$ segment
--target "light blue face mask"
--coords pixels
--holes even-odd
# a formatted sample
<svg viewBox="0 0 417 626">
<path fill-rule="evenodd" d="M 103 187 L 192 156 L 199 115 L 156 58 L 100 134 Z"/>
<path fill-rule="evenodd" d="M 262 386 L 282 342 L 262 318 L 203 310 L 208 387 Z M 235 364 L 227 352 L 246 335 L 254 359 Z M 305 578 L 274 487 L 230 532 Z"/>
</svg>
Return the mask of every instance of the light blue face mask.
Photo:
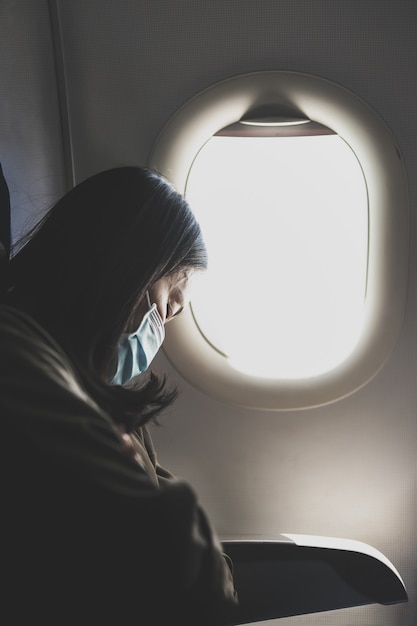
<svg viewBox="0 0 417 626">
<path fill-rule="evenodd" d="M 162 345 L 165 335 L 164 325 L 155 304 L 150 305 L 149 295 L 147 293 L 148 303 L 150 308 L 144 317 L 137 331 L 133 333 L 123 335 L 119 344 L 117 362 L 117 370 L 111 381 L 112 384 L 122 385 L 128 382 L 133 378 L 146 370 Z"/>
</svg>

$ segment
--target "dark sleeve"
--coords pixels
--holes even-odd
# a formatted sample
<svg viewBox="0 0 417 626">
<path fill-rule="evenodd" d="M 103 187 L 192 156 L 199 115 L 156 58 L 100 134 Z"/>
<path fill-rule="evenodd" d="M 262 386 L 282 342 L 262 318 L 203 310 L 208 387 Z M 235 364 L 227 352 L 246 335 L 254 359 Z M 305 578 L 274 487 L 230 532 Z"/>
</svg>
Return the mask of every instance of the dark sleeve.
<svg viewBox="0 0 417 626">
<path fill-rule="evenodd" d="M 64 608 L 69 623 L 142 624 L 149 626 L 180 622 L 184 626 L 212 626 L 228 624 L 232 617 L 236 602 L 231 572 L 221 552 L 220 544 L 193 490 L 187 483 L 173 479 L 157 487 L 141 467 L 128 456 L 118 433 L 110 420 L 85 393 L 62 355 L 35 327 L 17 315 L 11 323 L 10 315 L 0 315 L 0 375 L 2 435 L 0 443 L 0 485 L 3 501 L 3 535 L 8 536 L 10 549 L 5 551 L 1 567 L 6 573 L 11 588 L 4 593 L 13 604 L 14 614 L 28 610 L 32 621 L 37 614 L 44 624 L 67 623 L 62 617 L 56 621 L 56 613 Z M 25 596 L 24 604 L 12 596 L 16 589 Z"/>
</svg>

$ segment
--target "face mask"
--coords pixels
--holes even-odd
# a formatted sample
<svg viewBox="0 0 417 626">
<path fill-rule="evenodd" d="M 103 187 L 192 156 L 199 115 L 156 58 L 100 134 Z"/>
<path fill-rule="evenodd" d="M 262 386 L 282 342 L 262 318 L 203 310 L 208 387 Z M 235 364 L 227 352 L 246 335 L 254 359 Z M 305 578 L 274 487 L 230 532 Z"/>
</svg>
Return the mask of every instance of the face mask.
<svg viewBox="0 0 417 626">
<path fill-rule="evenodd" d="M 146 370 L 157 353 L 162 344 L 165 337 L 165 331 L 163 322 L 158 312 L 156 304 L 150 305 L 149 295 L 147 293 L 148 303 L 150 308 L 144 317 L 137 331 L 133 333 L 123 335 L 118 348 L 117 371 L 110 383 L 114 384 L 123 385 L 139 374 Z"/>
</svg>

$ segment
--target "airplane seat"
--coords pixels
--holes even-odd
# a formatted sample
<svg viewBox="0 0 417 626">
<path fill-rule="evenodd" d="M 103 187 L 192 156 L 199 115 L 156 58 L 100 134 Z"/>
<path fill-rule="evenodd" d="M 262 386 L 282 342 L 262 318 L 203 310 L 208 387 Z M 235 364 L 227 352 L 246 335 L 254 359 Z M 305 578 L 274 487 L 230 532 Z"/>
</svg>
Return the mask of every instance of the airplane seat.
<svg viewBox="0 0 417 626">
<path fill-rule="evenodd" d="M 11 234 L 10 224 L 11 220 L 10 201 L 10 196 L 8 186 L 6 181 L 0 163 L 0 299 L 2 299 L 6 289 L 6 276 L 7 264 L 10 256 Z"/>
<path fill-rule="evenodd" d="M 6 273 L 6 267 L 8 260 L 6 249 L 3 243 L 0 240 L 0 298 L 2 298 L 6 288 L 5 284 L 6 280 L 5 271 Z"/>
</svg>

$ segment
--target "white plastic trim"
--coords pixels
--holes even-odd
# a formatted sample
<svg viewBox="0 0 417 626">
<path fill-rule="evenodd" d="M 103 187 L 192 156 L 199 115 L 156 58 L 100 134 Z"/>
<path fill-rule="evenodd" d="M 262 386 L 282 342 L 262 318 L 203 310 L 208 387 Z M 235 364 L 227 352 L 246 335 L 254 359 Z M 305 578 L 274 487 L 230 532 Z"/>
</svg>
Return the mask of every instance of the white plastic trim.
<svg viewBox="0 0 417 626">
<path fill-rule="evenodd" d="M 368 279 L 363 331 L 357 347 L 347 360 L 331 371 L 316 377 L 294 380 L 254 378 L 237 371 L 203 337 L 196 326 L 190 308 L 168 326 L 164 346 L 165 353 L 174 366 L 189 382 L 202 391 L 222 401 L 253 408 L 272 410 L 289 410 L 313 407 L 329 403 L 353 393 L 376 375 L 388 358 L 396 342 L 402 323 L 406 303 L 408 267 L 408 193 L 406 173 L 397 144 L 388 127 L 376 112 L 360 98 L 343 87 L 322 78 L 301 73 L 272 71 L 240 75 L 223 81 L 198 94 L 176 112 L 163 129 L 153 147 L 147 164 L 168 178 L 180 193 L 184 193 L 189 170 L 199 149 L 220 129 L 237 121 L 252 109 L 276 102 L 332 129 L 349 144 L 362 166 L 368 190 L 369 206 L 369 252 Z"/>
</svg>

